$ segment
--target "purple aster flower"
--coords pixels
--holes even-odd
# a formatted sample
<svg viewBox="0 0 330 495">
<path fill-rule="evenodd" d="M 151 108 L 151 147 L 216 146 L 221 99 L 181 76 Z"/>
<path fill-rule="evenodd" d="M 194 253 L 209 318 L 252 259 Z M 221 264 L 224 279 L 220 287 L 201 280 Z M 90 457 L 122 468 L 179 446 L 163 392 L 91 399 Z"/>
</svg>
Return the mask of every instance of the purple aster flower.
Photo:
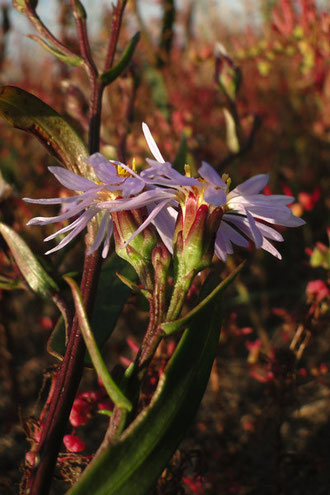
<svg viewBox="0 0 330 495">
<path fill-rule="evenodd" d="M 215 252 L 220 259 L 225 260 L 227 254 L 233 253 L 232 243 L 244 247 L 248 246 L 247 238 L 254 242 L 256 247 L 266 250 L 279 259 L 282 258 L 279 252 L 268 240 L 283 242 L 283 236 L 275 229 L 268 224 L 289 227 L 298 227 L 304 225 L 305 221 L 298 217 L 294 216 L 291 210 L 287 205 L 292 203 L 294 198 L 284 195 L 272 195 L 268 196 L 260 193 L 269 181 L 269 174 L 259 174 L 247 180 L 227 194 L 227 201 L 223 207 L 224 213 L 220 227 L 218 231 L 215 246 Z"/>
<path fill-rule="evenodd" d="M 141 177 L 148 179 L 156 180 L 158 184 L 169 187 L 172 194 L 172 205 L 180 205 L 183 215 L 184 223 L 185 205 L 189 197 L 195 194 L 199 206 L 208 204 L 210 216 L 216 208 L 221 208 L 222 216 L 220 225 L 216 232 L 215 253 L 222 261 L 226 260 L 227 254 L 233 254 L 233 244 L 244 247 L 249 247 L 249 240 L 252 240 L 257 248 L 261 248 L 269 252 L 274 256 L 281 259 L 281 255 L 269 240 L 276 241 L 283 241 L 282 235 L 268 224 L 291 227 L 297 227 L 305 224 L 304 220 L 293 215 L 287 205 L 293 202 L 294 198 L 283 195 L 275 195 L 267 196 L 260 193 L 268 182 L 269 178 L 268 174 L 260 174 L 249 179 L 229 192 L 230 180 L 226 174 L 222 177 L 207 163 L 203 162 L 199 170 L 199 179 L 183 176 L 173 169 L 170 163 L 165 162 L 153 138 L 147 125 L 143 123 L 143 131 L 149 147 L 156 160 L 147 160 L 151 167 L 141 173 Z M 158 229 L 157 222 L 161 222 L 163 231 L 166 232 L 167 244 L 173 239 L 177 214 L 169 213 L 169 208 L 158 215 L 154 223 Z M 186 168 L 189 176 L 189 167 Z"/>
<path fill-rule="evenodd" d="M 99 225 L 93 244 L 89 249 L 89 254 L 97 249 L 104 243 L 102 256 L 106 257 L 109 250 L 110 240 L 113 230 L 113 223 L 111 217 L 111 212 L 138 209 L 150 205 L 150 214 L 143 224 L 127 242 L 127 243 L 153 220 L 158 211 L 166 205 L 173 195 L 165 189 L 150 187 L 144 191 L 147 184 L 153 184 L 152 180 L 147 181 L 142 178 L 133 170 L 120 162 L 108 161 L 99 153 L 95 153 L 87 161 L 93 168 L 98 180 L 94 181 L 78 175 L 61 167 L 49 167 L 50 171 L 64 187 L 80 193 L 70 197 L 64 198 L 36 199 L 24 198 L 27 202 L 38 204 L 62 204 L 62 210 L 59 215 L 51 217 L 35 217 L 29 221 L 27 225 L 44 225 L 58 222 L 76 217 L 71 223 L 46 238 L 45 242 L 53 239 L 58 235 L 70 232 L 57 246 L 50 250 L 46 254 L 52 253 L 64 247 L 83 230 L 93 218 L 97 217 Z"/>
</svg>

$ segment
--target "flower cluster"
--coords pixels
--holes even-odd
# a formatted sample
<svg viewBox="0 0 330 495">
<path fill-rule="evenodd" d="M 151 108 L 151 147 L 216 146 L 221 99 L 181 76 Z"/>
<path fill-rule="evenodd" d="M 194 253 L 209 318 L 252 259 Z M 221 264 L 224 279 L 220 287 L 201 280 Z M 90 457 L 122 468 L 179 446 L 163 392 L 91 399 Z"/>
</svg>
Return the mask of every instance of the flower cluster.
<svg viewBox="0 0 330 495">
<path fill-rule="evenodd" d="M 126 246 L 149 225 L 153 223 L 167 248 L 173 253 L 173 244 L 180 243 L 182 249 L 197 241 L 196 231 L 212 225 L 208 240 L 213 238 L 212 245 L 208 242 L 202 255 L 207 251 L 208 255 L 215 253 L 222 261 L 226 260 L 227 255 L 233 253 L 233 244 L 243 247 L 248 247 L 251 240 L 259 248 L 264 249 L 281 260 L 281 255 L 270 241 L 283 241 L 283 236 L 270 225 L 297 227 L 305 223 L 302 219 L 295 216 L 287 205 L 293 202 L 293 198 L 285 195 L 265 195 L 261 193 L 269 181 L 268 174 L 262 174 L 252 177 L 230 191 L 230 179 L 225 173 L 222 177 L 205 161 L 198 171 L 199 177 L 191 177 L 189 165 L 185 167 L 185 175 L 180 174 L 169 162 L 165 161 L 145 122 L 142 127 L 148 146 L 155 160 L 147 159 L 148 167 L 138 174 L 134 168 L 119 162 L 106 160 L 101 154 L 97 153 L 88 158 L 88 163 L 93 167 L 97 180 L 92 181 L 60 167 L 49 167 L 51 171 L 62 185 L 79 193 L 68 198 L 38 199 L 25 198 L 25 201 L 40 204 L 62 204 L 62 213 L 53 217 L 36 217 L 29 221 L 29 225 L 43 225 L 74 218 L 72 222 L 44 240 L 50 240 L 61 234 L 70 232 L 57 246 L 47 252 L 48 254 L 62 248 L 81 232 L 95 216 L 99 220 L 99 228 L 89 252 L 97 250 L 103 242 L 103 257 L 107 256 L 113 228 L 112 214 L 145 208 L 147 213 L 136 229 L 125 241 Z"/>
</svg>

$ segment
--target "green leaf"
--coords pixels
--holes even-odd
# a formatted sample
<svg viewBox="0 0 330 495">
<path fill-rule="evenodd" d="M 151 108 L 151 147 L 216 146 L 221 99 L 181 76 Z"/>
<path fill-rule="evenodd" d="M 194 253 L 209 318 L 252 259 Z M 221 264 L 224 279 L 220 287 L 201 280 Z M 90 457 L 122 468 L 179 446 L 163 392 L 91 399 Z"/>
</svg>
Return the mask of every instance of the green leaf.
<svg viewBox="0 0 330 495">
<path fill-rule="evenodd" d="M 86 470 L 82 477 L 68 493 L 68 495 L 87 495 L 91 492 L 95 495 L 145 495 L 151 489 L 180 442 L 194 416 L 205 390 L 214 358 L 220 330 L 220 310 L 219 297 L 223 290 L 233 279 L 242 267 L 243 263 L 228 277 L 203 299 L 190 321 L 191 325 L 185 332 L 164 374 L 161 378 L 151 403 L 122 434 L 120 438 L 99 454 Z"/>
<path fill-rule="evenodd" d="M 115 405 L 128 411 L 132 410 L 132 405 L 129 400 L 128 400 L 112 378 L 102 358 L 101 353 L 96 343 L 93 332 L 89 324 L 87 316 L 79 287 L 74 280 L 66 276 L 64 278 L 71 288 L 72 293 L 77 316 L 82 334 L 93 364 L 98 376 L 101 380 L 103 385 L 107 392 L 109 397 Z"/>
<path fill-rule="evenodd" d="M 73 55 L 71 56 L 59 50 L 48 43 L 40 37 L 36 35 L 28 35 L 29 38 L 33 40 L 38 42 L 43 48 L 54 56 L 58 59 L 67 64 L 73 66 L 79 66 L 83 64 L 84 63 L 83 59 L 79 56 L 77 55 Z"/>
<path fill-rule="evenodd" d="M 185 173 L 185 165 L 187 162 L 187 142 L 186 137 L 184 133 L 182 133 L 181 138 L 180 145 L 173 163 L 173 168 L 179 172 L 184 175 Z"/>
<path fill-rule="evenodd" d="M 226 125 L 226 139 L 227 145 L 229 149 L 232 153 L 238 153 L 240 149 L 240 145 L 235 121 L 231 113 L 225 108 L 223 109 Z"/>
<path fill-rule="evenodd" d="M 36 136 L 39 141 L 44 145 L 48 152 L 67 168 L 74 172 L 82 175 L 88 178 L 94 179 L 94 174 L 91 167 L 81 158 L 88 157 L 88 152 L 84 144 L 70 125 L 55 111 L 51 107 L 35 96 L 22 89 L 11 86 L 0 86 L 0 116 L 5 119 L 8 123 L 14 127 L 25 131 Z"/>
<path fill-rule="evenodd" d="M 98 286 L 94 310 L 91 322 L 95 335 L 98 346 L 102 348 L 104 344 L 108 339 L 115 327 L 118 318 L 130 294 L 130 288 L 123 284 L 116 274 L 118 272 L 131 280 L 136 280 L 137 276 L 133 268 L 124 260 L 114 254 L 107 262 L 102 269 Z"/>
<path fill-rule="evenodd" d="M 214 304 L 214 299 L 234 280 L 241 270 L 245 264 L 245 261 L 244 261 L 234 270 L 204 299 L 188 313 L 183 317 L 177 320 L 166 322 L 161 325 L 162 330 L 168 335 L 170 335 L 186 326 L 189 322 L 195 318 L 200 312 L 205 310 L 211 303 Z"/>
<path fill-rule="evenodd" d="M 165 81 L 163 76 L 161 72 L 156 70 L 152 65 L 144 65 L 144 75 L 150 88 L 152 99 L 157 108 L 167 120 L 169 117 L 169 101 L 167 89 Z"/>
<path fill-rule="evenodd" d="M 10 290 L 25 289 L 25 287 L 21 280 L 7 278 L 7 277 L 0 275 L 0 289 L 3 290 Z"/>
<path fill-rule="evenodd" d="M 114 67 L 100 75 L 99 79 L 106 85 L 108 85 L 118 78 L 126 68 L 129 64 L 132 58 L 137 44 L 140 38 L 140 32 L 137 32 L 131 39 L 120 60 Z"/>
<path fill-rule="evenodd" d="M 58 359 L 62 361 L 65 352 L 67 340 L 67 336 L 64 318 L 60 316 L 47 342 L 47 352 Z"/>
<path fill-rule="evenodd" d="M 98 455 L 75 485 L 69 490 L 68 495 L 131 495 L 146 495 L 153 486 L 178 446 L 194 417 L 205 390 L 214 359 L 220 332 L 220 305 L 217 299 L 211 309 L 205 308 L 197 315 L 190 328 L 186 330 L 165 372 L 162 376 L 150 405 L 145 409 L 140 414 L 116 442 Z"/>
<path fill-rule="evenodd" d="M 20 271 L 30 287 L 35 292 L 40 296 L 44 298 L 52 297 L 55 292 L 60 291 L 56 283 L 47 273 L 32 252 L 24 240 L 13 230 L 8 226 L 0 222 L 0 232 L 4 238 L 9 247 L 17 265 Z"/>
<path fill-rule="evenodd" d="M 123 276 L 132 280 L 136 279 L 136 273 L 130 265 L 115 254 L 102 267 L 91 323 L 98 347 L 101 349 L 113 331 L 119 316 L 130 293 L 130 288 L 123 284 L 116 275 L 116 271 L 120 271 Z M 66 342 L 65 327 L 62 317 L 54 329 L 48 342 L 47 349 L 49 353 L 62 360 L 66 347 Z M 85 362 L 88 366 L 91 364 L 90 357 L 86 353 Z"/>
</svg>

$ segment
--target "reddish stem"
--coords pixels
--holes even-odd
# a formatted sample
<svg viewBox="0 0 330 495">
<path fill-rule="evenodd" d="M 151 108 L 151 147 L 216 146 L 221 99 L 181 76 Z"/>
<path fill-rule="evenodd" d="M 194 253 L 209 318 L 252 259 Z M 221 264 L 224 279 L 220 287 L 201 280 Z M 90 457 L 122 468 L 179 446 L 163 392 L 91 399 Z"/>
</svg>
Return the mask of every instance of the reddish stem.
<svg viewBox="0 0 330 495">
<path fill-rule="evenodd" d="M 57 373 L 55 380 L 55 386 L 48 413 L 42 429 L 40 442 L 36 452 L 39 463 L 37 461 L 35 468 L 31 470 L 26 486 L 27 493 L 34 495 L 46 495 L 49 490 L 52 477 L 52 473 L 55 467 L 57 456 L 61 445 L 67 422 L 81 377 L 83 369 L 85 350 L 85 345 L 78 324 L 78 320 L 75 316 L 65 355 Z M 86 256 L 81 287 L 84 303 L 89 314 L 91 313 L 93 300 L 95 295 L 100 265 L 100 257 L 98 251 L 89 256 Z"/>
<path fill-rule="evenodd" d="M 114 8 L 112 16 L 112 21 L 111 25 L 112 29 L 106 58 L 104 68 L 104 72 L 108 70 L 113 66 L 114 58 L 118 41 L 122 20 L 123 14 L 127 1 L 128 0 L 119 0 Z"/>
<path fill-rule="evenodd" d="M 89 42 L 87 31 L 86 19 L 79 14 L 79 8 L 76 10 L 75 1 L 71 0 L 70 2 L 74 14 L 79 44 L 81 55 L 83 59 L 89 74 L 89 76 L 95 79 L 98 77 L 98 73 L 97 68 L 93 59 Z"/>
<path fill-rule="evenodd" d="M 44 421 L 39 444 L 36 450 L 36 461 L 27 478 L 26 485 L 26 492 L 30 495 L 47 495 L 51 484 L 52 476 L 70 412 L 83 371 L 85 351 L 85 345 L 79 328 L 77 315 L 75 316 L 72 325 L 68 332 L 69 338 L 67 348 L 62 362 L 56 375 L 54 389 L 50 401 L 48 414 Z M 87 35 L 85 20 L 77 16 L 76 21 L 81 53 L 85 61 L 85 66 L 88 70 L 91 86 L 91 94 L 89 116 L 89 154 L 95 153 L 99 148 L 102 94 L 104 87 L 99 81 L 96 67 L 92 58 Z M 100 252 L 95 252 L 90 255 L 85 255 L 82 280 L 80 286 L 83 300 L 88 316 L 92 313 L 101 263 Z M 110 62 L 114 60 L 123 12 L 126 0 L 116 6 L 112 25 L 113 31 L 110 42 L 107 58 Z"/>
</svg>

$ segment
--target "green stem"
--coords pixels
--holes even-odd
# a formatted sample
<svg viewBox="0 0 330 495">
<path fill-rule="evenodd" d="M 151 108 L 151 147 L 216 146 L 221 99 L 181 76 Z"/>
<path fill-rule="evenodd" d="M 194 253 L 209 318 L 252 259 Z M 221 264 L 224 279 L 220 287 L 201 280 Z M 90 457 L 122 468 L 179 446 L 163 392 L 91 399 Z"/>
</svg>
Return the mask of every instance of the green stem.
<svg viewBox="0 0 330 495">
<path fill-rule="evenodd" d="M 166 321 L 171 321 L 176 319 L 180 313 L 184 303 L 186 297 L 196 273 L 197 272 L 193 271 L 184 277 L 177 277 L 178 281 L 175 285 L 172 295 L 169 307 L 166 318 Z"/>
</svg>

